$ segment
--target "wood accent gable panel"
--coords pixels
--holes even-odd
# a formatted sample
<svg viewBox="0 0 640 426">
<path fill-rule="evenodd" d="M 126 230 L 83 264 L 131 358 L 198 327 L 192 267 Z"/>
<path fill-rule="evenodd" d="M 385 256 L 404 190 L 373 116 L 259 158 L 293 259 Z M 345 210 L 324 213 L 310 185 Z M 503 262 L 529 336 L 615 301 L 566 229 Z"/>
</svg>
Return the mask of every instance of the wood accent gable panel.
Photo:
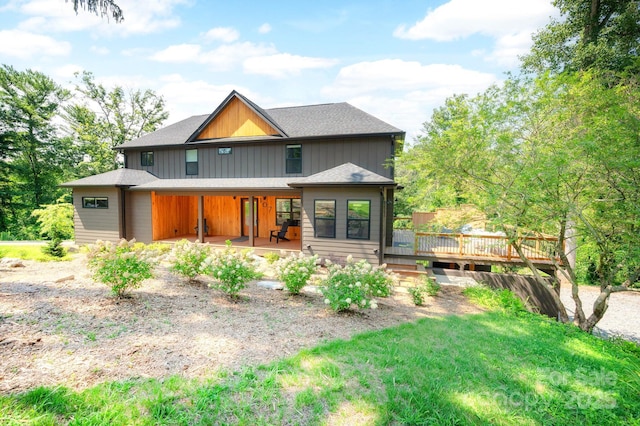
<svg viewBox="0 0 640 426">
<path fill-rule="evenodd" d="M 227 106 L 218 114 L 213 121 L 206 126 L 196 139 L 199 140 L 221 138 L 231 137 L 254 136 L 277 135 L 277 131 L 256 113 L 245 104 L 236 98 L 231 100 Z"/>
</svg>

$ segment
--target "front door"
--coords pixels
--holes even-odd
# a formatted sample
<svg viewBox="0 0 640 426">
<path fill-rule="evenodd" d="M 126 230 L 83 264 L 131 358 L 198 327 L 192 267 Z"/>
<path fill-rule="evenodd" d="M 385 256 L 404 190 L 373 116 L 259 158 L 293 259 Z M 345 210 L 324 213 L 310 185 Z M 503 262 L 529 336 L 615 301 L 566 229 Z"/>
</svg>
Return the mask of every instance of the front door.
<svg viewBox="0 0 640 426">
<path fill-rule="evenodd" d="M 242 236 L 249 236 L 249 228 L 251 217 L 249 209 L 250 204 L 248 198 L 242 198 L 242 206 L 241 210 Z M 258 215 L 258 199 L 254 197 L 254 237 L 258 237 L 258 223 L 257 219 Z"/>
</svg>

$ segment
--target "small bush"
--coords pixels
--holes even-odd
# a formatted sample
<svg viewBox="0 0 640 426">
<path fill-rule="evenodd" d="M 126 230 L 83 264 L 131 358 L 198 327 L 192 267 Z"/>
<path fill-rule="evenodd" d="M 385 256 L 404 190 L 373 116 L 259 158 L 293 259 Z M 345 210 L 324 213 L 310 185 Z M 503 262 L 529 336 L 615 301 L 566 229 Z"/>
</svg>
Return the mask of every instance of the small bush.
<svg viewBox="0 0 640 426">
<path fill-rule="evenodd" d="M 157 251 L 147 250 L 145 246 L 136 245 L 135 240 L 127 241 L 123 238 L 117 245 L 110 242 L 98 241 L 94 244 L 89 246 L 89 251 L 87 255 L 89 267 L 94 271 L 94 279 L 107 285 L 111 286 L 112 293 L 118 297 L 122 297 L 131 289 L 138 288 L 144 280 L 152 277 L 154 268 L 157 262 Z"/>
<path fill-rule="evenodd" d="M 415 305 L 420 306 L 424 305 L 425 297 L 428 296 L 435 297 L 438 293 L 441 287 L 432 277 L 424 276 L 421 282 L 414 287 L 408 289 L 408 293 L 409 292 Z"/>
<path fill-rule="evenodd" d="M 299 294 L 300 290 L 306 285 L 311 277 L 317 270 L 317 256 L 306 257 L 301 251 L 298 255 L 291 254 L 278 260 L 275 264 L 275 270 L 278 277 L 284 284 L 288 291 L 292 294 Z"/>
<path fill-rule="evenodd" d="M 237 298 L 240 290 L 246 287 L 247 283 L 261 277 L 253 258 L 253 252 L 250 250 L 237 251 L 232 246 L 231 241 L 227 240 L 225 249 L 216 250 L 208 257 L 204 261 L 201 268 L 201 273 L 208 275 L 215 280 L 215 284 L 210 284 L 210 286 L 224 292 L 233 298 Z"/>
<path fill-rule="evenodd" d="M 48 242 L 42 249 L 43 253 L 56 258 L 61 258 L 66 256 L 66 250 L 61 246 L 62 241 L 58 238 L 54 238 L 54 239 Z"/>
<path fill-rule="evenodd" d="M 348 255 L 346 265 L 342 266 L 326 261 L 329 273 L 328 278 L 324 280 L 323 285 L 320 289 L 325 299 L 325 304 L 329 305 L 336 313 L 354 307 L 359 309 L 368 308 L 375 309 L 378 305 L 373 297 L 386 297 L 390 295 L 396 278 L 386 271 L 386 265 L 374 267 L 364 260 L 357 263 Z"/>
<path fill-rule="evenodd" d="M 282 257 L 277 253 L 273 252 L 269 252 L 265 254 L 264 254 L 263 258 L 264 257 L 268 264 L 272 264 L 279 260 Z"/>
<path fill-rule="evenodd" d="M 517 313 L 526 311 L 524 302 L 508 289 L 495 290 L 483 284 L 483 285 L 468 287 L 462 293 L 469 298 L 473 302 L 488 309 L 500 311 L 507 313 Z"/>
<path fill-rule="evenodd" d="M 171 264 L 170 271 L 174 273 L 185 277 L 193 281 L 197 275 L 201 273 L 202 266 L 204 262 L 211 254 L 211 247 L 207 244 L 202 244 L 197 241 L 194 244 L 186 240 L 181 240 L 175 244 L 170 253 L 169 260 Z"/>
</svg>

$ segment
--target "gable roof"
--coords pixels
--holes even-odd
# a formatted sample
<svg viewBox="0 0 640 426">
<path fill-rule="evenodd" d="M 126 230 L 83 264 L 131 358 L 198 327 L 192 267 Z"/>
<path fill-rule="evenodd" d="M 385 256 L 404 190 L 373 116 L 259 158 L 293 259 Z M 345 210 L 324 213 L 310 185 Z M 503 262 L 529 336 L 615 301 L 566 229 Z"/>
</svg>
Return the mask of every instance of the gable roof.
<svg viewBox="0 0 640 426">
<path fill-rule="evenodd" d="M 234 90 L 212 114 L 194 116 L 168 126 L 134 140 L 123 143 L 117 148 L 142 148 L 160 146 L 182 146 L 189 143 L 209 143 L 213 142 L 226 143 L 242 141 L 281 140 L 289 138 L 312 138 L 367 135 L 404 135 L 403 131 L 345 102 L 269 109 L 263 109 Z M 278 134 L 252 137 L 233 137 L 210 140 L 199 140 L 195 139 L 207 126 L 215 120 L 230 102 L 235 99 L 239 100 L 273 128 L 277 130 Z"/>
<path fill-rule="evenodd" d="M 157 177 L 146 171 L 127 169 L 119 169 L 95 175 L 64 183 L 59 186 L 64 187 L 78 187 L 101 186 L 135 186 L 140 185 L 154 181 L 159 179 Z"/>
<path fill-rule="evenodd" d="M 393 186 L 397 185 L 393 180 L 375 173 L 349 162 L 333 168 L 290 182 L 289 186 L 295 187 L 316 186 L 339 185 L 370 185 Z"/>
</svg>

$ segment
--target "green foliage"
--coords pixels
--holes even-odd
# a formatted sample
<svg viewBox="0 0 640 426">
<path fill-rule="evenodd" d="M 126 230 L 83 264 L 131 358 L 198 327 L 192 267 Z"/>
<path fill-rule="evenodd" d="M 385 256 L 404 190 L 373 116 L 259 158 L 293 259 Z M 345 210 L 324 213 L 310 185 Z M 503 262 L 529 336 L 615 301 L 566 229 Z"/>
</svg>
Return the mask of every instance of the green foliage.
<svg viewBox="0 0 640 426">
<path fill-rule="evenodd" d="M 26 260 L 32 260 L 40 262 L 60 261 L 69 260 L 68 256 L 62 257 L 60 258 L 51 256 L 45 253 L 44 254 L 43 246 L 39 244 L 22 244 L 10 245 L 2 244 L 0 247 L 0 257 L 15 258 Z"/>
<path fill-rule="evenodd" d="M 523 66 L 525 70 L 543 73 L 549 70 L 556 72 L 574 72 L 582 70 L 594 69 L 605 71 L 636 73 L 640 72 L 640 62 L 638 58 L 638 47 L 640 43 L 640 2 L 636 0 L 555 0 L 553 5 L 560 10 L 560 15 L 533 36 L 534 42 L 530 53 L 523 58 Z"/>
<path fill-rule="evenodd" d="M 89 266 L 94 272 L 94 279 L 110 286 L 113 294 L 118 297 L 123 297 L 131 289 L 139 288 L 144 280 L 153 277 L 153 271 L 157 261 L 157 253 L 135 244 L 135 240 L 127 241 L 123 238 L 117 245 L 107 241 L 99 241 L 89 246 L 87 257 Z"/>
<path fill-rule="evenodd" d="M 511 314 L 526 312 L 526 308 L 524 302 L 508 289 L 495 290 L 485 285 L 466 287 L 462 293 L 469 298 L 473 302 L 485 308 Z"/>
<path fill-rule="evenodd" d="M 318 257 L 316 256 L 306 257 L 301 251 L 297 255 L 293 253 L 276 261 L 274 265 L 277 276 L 284 284 L 288 291 L 292 294 L 299 294 L 300 290 L 308 283 L 312 275 L 316 272 Z"/>
<path fill-rule="evenodd" d="M 273 252 L 267 252 L 269 253 L 265 253 L 263 256 L 267 261 L 268 264 L 272 264 L 274 263 L 282 257 L 277 253 Z"/>
<path fill-rule="evenodd" d="M 388 297 L 391 293 L 396 280 L 395 276 L 386 271 L 386 264 L 375 268 L 365 260 L 355 262 L 349 254 L 345 266 L 334 264 L 327 260 L 328 277 L 324 280 L 320 289 L 327 305 L 337 312 L 343 311 L 352 308 L 361 309 L 366 308 L 377 309 L 377 304 L 374 297 Z"/>
<path fill-rule="evenodd" d="M 422 306 L 425 301 L 425 297 L 428 296 L 435 297 L 438 293 L 440 291 L 441 287 L 434 278 L 427 276 L 423 276 L 420 283 L 413 287 L 408 288 L 408 292 L 412 297 L 414 304 L 418 306 Z"/>
<path fill-rule="evenodd" d="M 117 23 L 121 23 L 124 19 L 124 15 L 120 7 L 112 0 L 73 0 L 73 5 L 76 15 L 79 7 L 102 17 L 112 18 Z"/>
<path fill-rule="evenodd" d="M 66 256 L 66 250 L 61 246 L 62 241 L 58 238 L 54 238 L 54 239 L 48 242 L 42 249 L 43 253 L 56 258 L 62 258 Z"/>
<path fill-rule="evenodd" d="M 171 264 L 170 268 L 171 272 L 184 276 L 191 280 L 195 279 L 196 276 L 200 274 L 205 260 L 211 255 L 211 247 L 207 244 L 202 244 L 198 241 L 192 243 L 187 240 L 181 240 L 174 245 L 169 258 Z"/>
<path fill-rule="evenodd" d="M 41 234 L 52 240 L 56 239 L 60 240 L 73 238 L 74 232 L 73 214 L 74 210 L 73 205 L 69 203 L 60 203 L 56 204 L 51 204 L 43 206 L 39 209 L 33 210 L 32 216 L 36 218 L 39 225 Z"/>
<path fill-rule="evenodd" d="M 253 258 L 253 252 L 250 250 L 239 251 L 232 247 L 231 241 L 227 240 L 225 249 L 217 249 L 208 257 L 204 260 L 201 270 L 201 274 L 208 275 L 214 279 L 216 283 L 210 285 L 233 298 L 237 298 L 241 290 L 246 287 L 246 284 L 251 281 L 260 278 L 261 274 L 257 271 L 257 267 Z"/>
</svg>

